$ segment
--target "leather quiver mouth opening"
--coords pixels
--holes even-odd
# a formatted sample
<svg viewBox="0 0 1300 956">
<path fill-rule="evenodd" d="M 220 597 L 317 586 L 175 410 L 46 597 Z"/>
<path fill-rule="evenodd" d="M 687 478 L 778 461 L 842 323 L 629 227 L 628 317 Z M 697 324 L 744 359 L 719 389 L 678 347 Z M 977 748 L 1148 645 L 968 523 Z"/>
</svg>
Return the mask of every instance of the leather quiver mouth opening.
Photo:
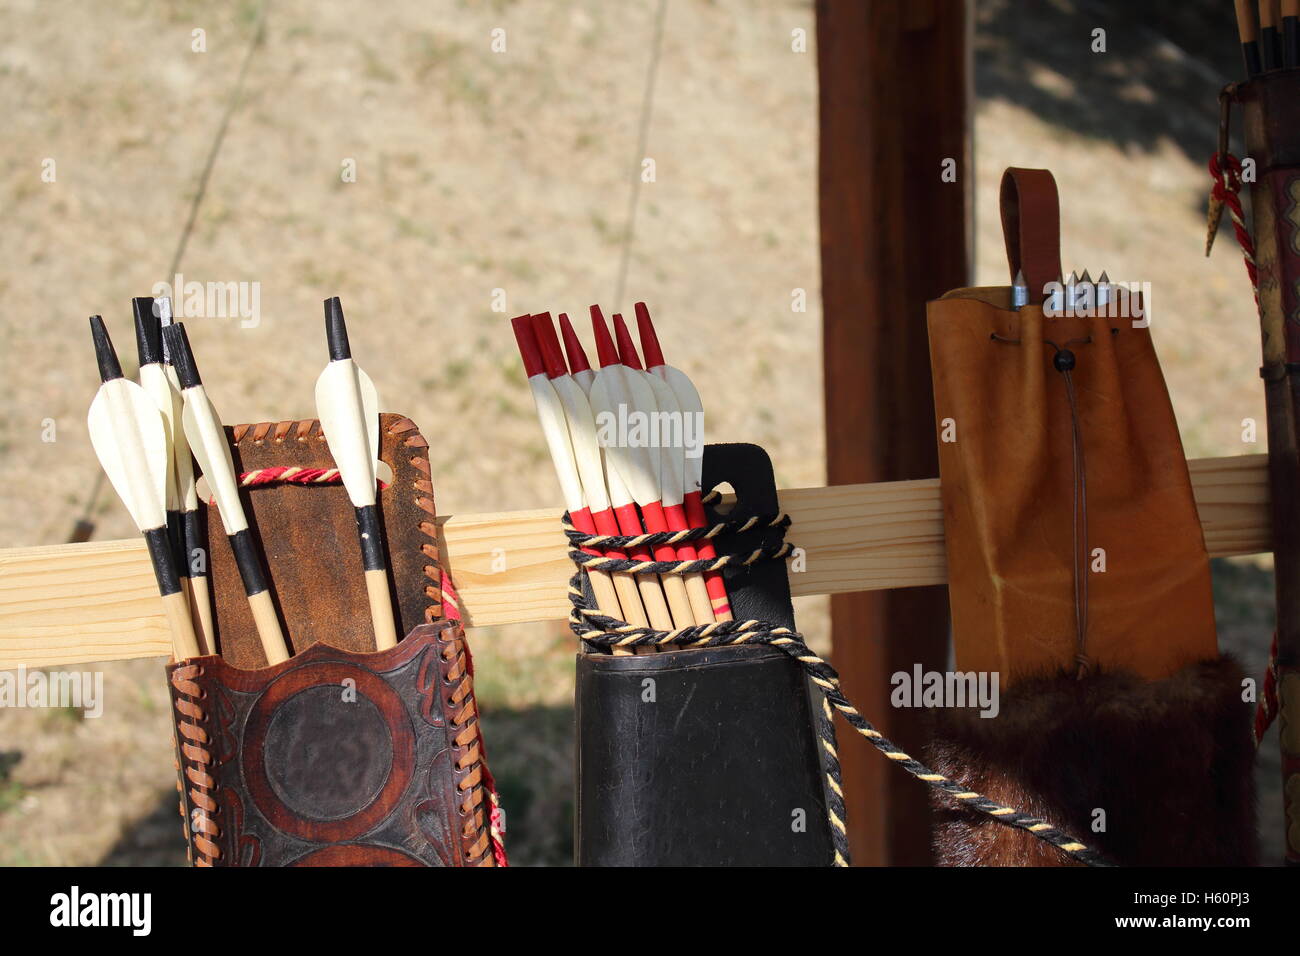
<svg viewBox="0 0 1300 956">
<path fill-rule="evenodd" d="M 576 711 L 576 864 L 583 866 L 751 865 L 824 866 L 832 860 L 833 846 L 827 817 L 826 770 L 815 723 L 823 701 L 797 662 L 779 648 L 756 644 L 673 650 L 629 656 L 587 652 L 577 654 Z M 735 507 L 724 515 L 706 503 L 709 521 L 777 514 L 779 509 L 770 459 L 757 445 L 710 445 L 705 449 L 703 486 L 707 491 L 728 482 L 736 492 Z M 794 617 L 785 562 L 775 560 L 725 568 L 727 591 L 736 620 L 759 620 L 794 629 Z M 784 539 L 784 528 L 759 527 L 715 540 L 718 553 L 743 554 Z"/>
<path fill-rule="evenodd" d="M 167 667 L 176 730 L 182 813 L 192 862 L 198 865 L 270 866 L 285 865 L 492 865 L 502 861 L 494 786 L 486 767 L 467 643 L 459 620 L 447 620 L 427 443 L 409 418 L 382 413 L 380 456 L 393 474 L 378 496 L 388 561 L 391 597 L 401 639 L 395 647 L 376 652 L 353 508 L 341 483 L 331 479 L 332 458 L 316 420 L 240 425 L 228 430 L 247 512 L 292 657 L 267 667 L 232 551 L 215 508 L 208 509 L 207 540 L 217 646 L 221 653 L 172 663 Z"/>
<path fill-rule="evenodd" d="M 354 509 L 342 484 L 328 473 L 335 465 L 317 420 L 229 426 L 233 464 L 243 478 L 243 503 L 286 641 L 293 655 L 320 640 L 359 654 L 375 650 L 375 643 L 358 544 Z M 389 568 L 390 593 L 399 635 L 444 617 L 441 562 L 428 445 L 414 423 L 403 415 L 380 414 L 380 460 L 391 468 L 391 479 L 379 489 L 377 500 Z M 245 670 L 267 665 L 232 550 L 215 507 L 199 503 L 205 529 L 218 650 L 226 662 Z"/>
</svg>

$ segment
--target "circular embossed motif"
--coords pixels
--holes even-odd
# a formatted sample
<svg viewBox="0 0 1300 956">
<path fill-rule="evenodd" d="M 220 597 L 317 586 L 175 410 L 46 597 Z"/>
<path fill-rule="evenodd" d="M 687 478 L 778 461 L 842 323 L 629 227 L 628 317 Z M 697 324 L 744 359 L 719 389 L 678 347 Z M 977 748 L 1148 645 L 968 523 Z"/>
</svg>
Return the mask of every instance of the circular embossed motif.
<svg viewBox="0 0 1300 956">
<path fill-rule="evenodd" d="M 271 787 L 281 803 L 296 810 L 298 817 L 319 821 L 338 820 L 362 811 L 373 803 L 385 783 L 392 760 L 392 740 L 382 715 L 372 701 L 358 694 L 357 700 L 346 700 L 337 685 L 311 687 L 282 702 L 272 715 L 264 744 L 264 762 Z"/>
<path fill-rule="evenodd" d="M 391 812 L 410 781 L 415 759 L 415 741 L 408 714 L 393 689 L 374 673 L 340 662 L 324 662 L 293 669 L 271 684 L 249 713 L 244 735 L 243 771 L 258 810 L 279 830 L 305 840 L 329 843 L 354 839 L 370 830 Z M 355 700 L 345 700 L 344 681 L 355 681 Z"/>
</svg>

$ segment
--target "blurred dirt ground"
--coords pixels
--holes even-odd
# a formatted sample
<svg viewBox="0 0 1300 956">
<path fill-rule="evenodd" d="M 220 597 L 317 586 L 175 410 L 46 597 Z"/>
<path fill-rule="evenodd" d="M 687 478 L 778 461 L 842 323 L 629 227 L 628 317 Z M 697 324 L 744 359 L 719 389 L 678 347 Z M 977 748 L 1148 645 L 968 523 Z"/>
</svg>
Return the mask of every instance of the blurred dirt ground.
<svg viewBox="0 0 1300 956">
<path fill-rule="evenodd" d="M 274 0 L 179 270 L 188 280 L 259 283 L 260 324 L 204 316 L 186 321 L 209 387 L 228 422 L 312 417 L 312 384 L 325 358 L 319 325 L 323 297 L 342 296 L 356 349 L 391 409 L 411 415 L 431 440 L 441 513 L 554 506 L 559 498 L 505 319 L 520 312 L 651 303 L 665 348 L 702 386 L 712 439 L 757 441 L 769 448 L 783 487 L 823 483 L 814 19 L 808 0 L 669 0 L 646 153 L 656 161 L 656 181 L 643 186 L 624 300 L 613 302 L 656 6 L 652 0 L 354 4 Z M 0 420 L 0 548 L 65 541 L 97 471 L 83 425 L 96 380 L 84 317 L 102 311 L 125 358 L 132 356 L 128 301 L 163 280 L 210 145 L 259 17 L 260 3 L 11 1 L 0 10 L 0 104 L 10 129 L 0 146 L 0 380 L 6 383 Z M 1262 452 L 1241 442 L 1242 419 L 1263 422 L 1256 325 L 1241 260 L 1226 230 L 1212 259 L 1202 258 L 1206 159 L 1215 142 L 1217 85 L 1237 72 L 1230 28 L 1212 3 L 1194 2 L 1157 31 L 1123 3 L 977 3 L 976 218 L 978 284 L 1006 282 L 996 184 L 1005 165 L 1051 166 L 1062 188 L 1065 266 L 1153 284 L 1155 336 L 1190 457 Z M 182 863 L 161 663 L 139 661 L 105 665 L 106 715 L 91 721 L 65 711 L 0 711 L 0 864 Z M 515 863 L 564 864 L 571 855 L 572 640 L 558 625 L 472 631 L 486 739 L 510 823 L 508 842 Z M 1258 674 L 1271 627 L 1271 580 L 1266 561 L 1219 562 L 1215 577 L 1224 643 Z M 109 492 L 98 500 L 98 539 L 130 535 L 128 516 Z M 801 601 L 800 622 L 826 648 L 824 600 Z M 1264 801 L 1265 847 L 1278 847 L 1277 811 Z M 1264 746 L 1260 781 L 1277 780 L 1275 741 Z M 1091 29 L 1107 28 L 1109 52 L 1090 53 Z M 793 289 L 808 290 L 808 312 L 791 313 Z M 790 50 L 794 29 L 808 31 L 808 53 Z M 492 52 L 493 30 L 505 30 L 506 52 Z M 195 29 L 205 30 L 206 52 L 192 52 Z M 47 419 L 56 423 L 57 441 L 41 441 Z"/>
</svg>

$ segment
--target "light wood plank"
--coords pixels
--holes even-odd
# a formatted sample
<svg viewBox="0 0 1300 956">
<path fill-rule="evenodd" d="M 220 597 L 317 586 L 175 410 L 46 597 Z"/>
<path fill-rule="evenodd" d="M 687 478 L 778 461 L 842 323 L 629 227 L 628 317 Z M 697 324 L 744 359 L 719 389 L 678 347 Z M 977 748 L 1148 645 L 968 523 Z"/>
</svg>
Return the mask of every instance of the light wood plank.
<svg viewBox="0 0 1300 956">
<path fill-rule="evenodd" d="M 94 661 L 167 656 L 170 639 L 142 541 L 130 540 L 0 550 L 0 668 L 71 665 Z M 779 497 L 794 523 L 789 539 L 803 550 L 807 570 L 790 575 L 794 595 L 812 595 L 942 584 L 946 579 L 938 479 L 785 490 Z M 568 611 L 564 585 L 572 572 L 555 512 L 546 510 L 449 516 L 440 520 L 443 553 L 458 586 L 468 624 L 480 626 L 563 619 Z M 1208 549 L 1213 557 L 1270 551 L 1268 491 L 1265 455 L 1189 461 L 1189 466 Z"/>
</svg>

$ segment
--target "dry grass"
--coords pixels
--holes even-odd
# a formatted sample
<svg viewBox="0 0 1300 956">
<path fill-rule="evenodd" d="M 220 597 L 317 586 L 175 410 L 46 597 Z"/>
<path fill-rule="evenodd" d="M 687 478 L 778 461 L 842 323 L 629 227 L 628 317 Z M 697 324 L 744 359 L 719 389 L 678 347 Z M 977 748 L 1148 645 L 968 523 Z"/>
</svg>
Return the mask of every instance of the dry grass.
<svg viewBox="0 0 1300 956">
<path fill-rule="evenodd" d="M 189 279 L 260 282 L 263 320 L 255 329 L 214 318 L 187 322 L 215 400 L 230 422 L 311 416 L 311 384 L 325 357 L 319 334 L 320 299 L 342 295 L 358 351 L 391 408 L 412 416 L 434 443 L 439 509 L 447 513 L 554 505 L 558 498 L 504 318 L 522 311 L 651 302 L 669 355 L 701 382 L 713 437 L 766 444 L 785 487 L 824 481 L 819 339 L 815 55 L 790 52 L 790 30 L 815 25 L 804 0 L 671 0 L 649 141 L 659 180 L 644 189 L 625 302 L 612 302 L 654 4 L 649 2 L 347 4 L 276 0 L 181 269 Z M 129 299 L 160 280 L 249 37 L 257 5 L 62 3 L 17 0 L 0 9 L 0 100 L 10 133 L 0 145 L 0 303 L 0 381 L 7 383 L 0 425 L 0 479 L 11 494 L 0 514 L 0 547 L 63 540 L 96 468 L 82 424 L 95 381 L 84 316 L 101 310 L 127 347 Z M 1230 235 L 1208 263 L 1200 257 L 1205 172 L 1190 143 L 1213 147 L 1214 85 L 1178 58 L 1138 76 L 1125 29 L 1113 29 L 1110 60 L 1085 52 L 1089 14 L 1064 1 L 1025 14 L 1027 37 L 1011 35 L 1005 3 L 982 4 L 976 141 L 978 280 L 1002 282 L 1001 240 L 994 212 L 997 179 L 1004 165 L 1050 165 L 1062 186 L 1066 264 L 1154 283 L 1157 337 L 1189 454 L 1242 454 L 1240 420 L 1263 415 L 1251 303 Z M 25 710 L 0 713 L 0 863 L 176 863 L 181 860 L 162 672 L 158 661 L 105 665 L 109 710 L 99 721 Z M 516 627 L 473 633 L 486 736 L 510 822 L 510 844 L 517 863 L 564 863 L 570 854 L 572 641 L 556 627 Z M 1221 596 L 1226 638 L 1264 641 L 1267 587 L 1237 585 Z M 97 513 L 101 538 L 128 535 L 127 516 L 107 494 Z M 800 602 L 800 622 L 826 646 L 824 601 Z M 791 289 L 809 290 L 809 312 L 790 313 Z M 506 28 L 508 53 L 490 53 L 490 30 Z M 1087 98 L 1094 76 L 1106 77 L 1109 102 Z M 207 53 L 189 52 L 193 28 L 207 30 Z M 43 158 L 57 160 L 57 183 L 40 182 Z M 357 183 L 339 181 L 344 160 L 357 161 Z M 43 420 L 56 421 L 58 441 L 40 442 Z M 1227 35 L 1202 34 L 1201 43 L 1230 48 Z M 505 291 L 506 312 L 492 311 L 494 290 Z M 1033 48 L 1036 62 L 1022 70 L 1019 51 Z"/>
</svg>

